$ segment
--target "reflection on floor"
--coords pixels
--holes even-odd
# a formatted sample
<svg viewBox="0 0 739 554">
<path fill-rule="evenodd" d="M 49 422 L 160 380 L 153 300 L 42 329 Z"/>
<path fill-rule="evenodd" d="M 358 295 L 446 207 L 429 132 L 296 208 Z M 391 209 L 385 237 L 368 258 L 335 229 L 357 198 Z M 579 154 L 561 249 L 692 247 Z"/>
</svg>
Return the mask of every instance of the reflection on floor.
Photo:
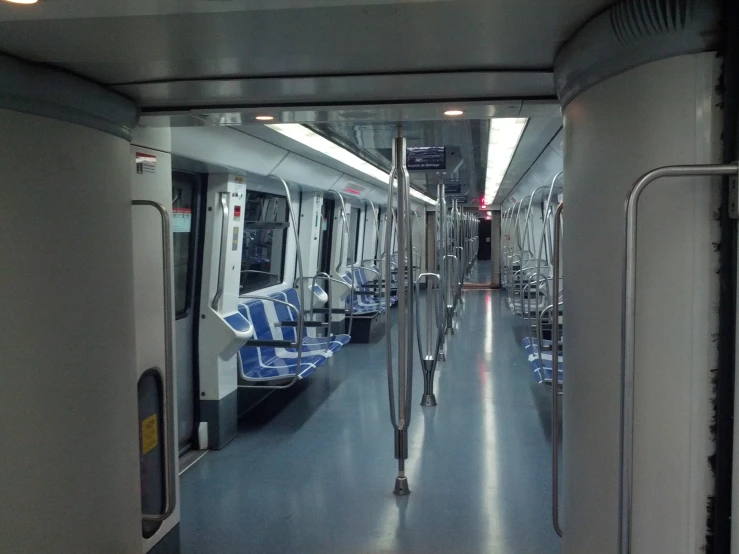
<svg viewBox="0 0 739 554">
<path fill-rule="evenodd" d="M 384 345 L 349 345 L 299 387 L 273 395 L 243 421 L 239 437 L 221 452 L 212 452 L 182 476 L 182 550 L 183 554 L 274 553 L 324 554 L 389 553 L 436 554 L 544 554 L 560 552 L 559 540 L 550 525 L 550 409 L 547 391 L 535 385 L 524 354 L 512 331 L 516 319 L 506 309 L 504 293 L 489 291 L 465 292 L 465 305 L 460 310 L 456 335 L 449 337 L 447 360 L 437 374 L 438 408 L 420 408 L 422 381 L 419 370 L 416 378 L 407 472 L 412 495 L 398 499 L 391 493 L 397 465 L 393 457 L 393 435 L 389 420 Z"/>
</svg>

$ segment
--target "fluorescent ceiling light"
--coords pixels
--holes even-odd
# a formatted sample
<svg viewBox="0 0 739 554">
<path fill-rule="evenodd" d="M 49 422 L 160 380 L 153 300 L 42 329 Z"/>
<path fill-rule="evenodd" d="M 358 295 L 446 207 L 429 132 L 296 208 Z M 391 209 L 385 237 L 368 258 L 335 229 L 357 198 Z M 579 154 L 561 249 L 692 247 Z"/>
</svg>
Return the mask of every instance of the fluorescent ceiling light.
<svg viewBox="0 0 739 554">
<path fill-rule="evenodd" d="M 485 189 L 485 204 L 492 204 L 497 194 L 512 159 L 514 153 L 527 122 L 527 118 L 492 118 L 490 122 L 490 128 Z"/>
<path fill-rule="evenodd" d="M 453 110 L 448 110 L 444 112 L 444 115 L 453 117 L 456 116 L 460 116 L 464 114 L 464 111 L 460 110 L 456 110 L 452 109 Z"/>
<path fill-rule="evenodd" d="M 390 179 L 389 174 L 360 158 L 351 152 L 314 132 L 304 125 L 298 124 L 267 124 L 266 126 L 292 139 L 336 160 L 381 182 L 386 185 Z M 411 196 L 431 205 L 435 205 L 436 201 L 410 187 Z M 398 182 L 394 181 L 393 186 L 397 187 Z"/>
<path fill-rule="evenodd" d="M 262 121 L 270 121 L 274 120 L 274 116 L 268 115 L 258 115 L 254 118 L 257 120 Z"/>
</svg>

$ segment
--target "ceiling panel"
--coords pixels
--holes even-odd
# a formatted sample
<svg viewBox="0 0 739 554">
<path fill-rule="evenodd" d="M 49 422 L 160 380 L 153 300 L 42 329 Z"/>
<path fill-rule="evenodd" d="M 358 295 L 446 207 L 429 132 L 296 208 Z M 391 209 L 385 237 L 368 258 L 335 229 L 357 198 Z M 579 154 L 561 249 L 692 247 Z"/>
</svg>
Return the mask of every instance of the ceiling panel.
<svg viewBox="0 0 739 554">
<path fill-rule="evenodd" d="M 0 51 L 26 59 L 56 65 L 106 84 L 148 84 L 152 85 L 120 89 L 155 106 L 236 102 L 246 104 L 255 88 L 244 81 L 257 78 L 277 78 L 276 83 L 260 87 L 275 101 L 309 97 L 320 103 L 319 94 L 339 90 L 330 102 L 351 102 L 369 96 L 361 87 L 353 88 L 355 94 L 343 93 L 332 77 L 404 74 L 408 80 L 403 90 L 405 102 L 414 93 L 426 98 L 437 90 L 425 88 L 412 74 L 479 71 L 488 82 L 491 97 L 553 96 L 551 69 L 556 50 L 581 24 L 613 2 L 609 0 L 453 0 L 445 1 L 309 0 L 180 0 L 108 2 L 97 0 L 48 0 L 35 6 L 12 6 L 0 3 Z M 438 88 L 448 98 L 461 98 L 467 79 L 476 79 L 472 73 Z M 386 87 L 376 95 L 392 100 L 392 89 Z M 542 91 L 540 79 L 548 81 Z M 495 73 L 504 76 L 496 83 Z"/>
<path fill-rule="evenodd" d="M 562 127 L 562 121 L 561 117 L 530 118 L 520 140 L 502 183 L 492 205 L 500 205 L 512 189 L 516 187 L 550 143 L 556 142 L 555 138 Z"/>
</svg>

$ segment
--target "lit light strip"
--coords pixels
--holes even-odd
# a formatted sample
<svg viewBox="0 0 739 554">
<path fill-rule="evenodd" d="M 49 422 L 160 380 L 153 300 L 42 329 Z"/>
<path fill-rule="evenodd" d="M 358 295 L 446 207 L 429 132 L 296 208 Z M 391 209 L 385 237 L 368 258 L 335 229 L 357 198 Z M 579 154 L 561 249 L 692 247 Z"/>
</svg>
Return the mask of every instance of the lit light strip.
<svg viewBox="0 0 739 554">
<path fill-rule="evenodd" d="M 266 127 L 309 147 L 371 177 L 387 184 L 389 180 L 389 174 L 369 163 L 342 147 L 319 135 L 302 124 L 267 124 Z M 435 205 L 436 201 L 421 193 L 411 187 L 410 192 L 411 196 L 431 205 Z M 394 181 L 394 185 L 396 188 L 398 183 Z"/>
<path fill-rule="evenodd" d="M 490 129 L 485 187 L 485 201 L 488 206 L 493 203 L 513 157 L 516 148 L 525 128 L 527 122 L 527 118 L 495 118 L 490 120 Z"/>
</svg>

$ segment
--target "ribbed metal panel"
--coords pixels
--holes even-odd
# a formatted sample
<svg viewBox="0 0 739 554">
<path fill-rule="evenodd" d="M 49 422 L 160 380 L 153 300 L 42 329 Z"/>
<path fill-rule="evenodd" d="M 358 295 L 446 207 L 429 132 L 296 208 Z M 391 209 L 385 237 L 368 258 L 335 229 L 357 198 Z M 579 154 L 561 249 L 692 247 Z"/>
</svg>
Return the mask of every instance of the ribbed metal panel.
<svg viewBox="0 0 739 554">
<path fill-rule="evenodd" d="M 554 72 L 556 89 L 563 107 L 583 91 L 604 80 L 640 65 L 674 56 L 717 49 L 720 35 L 720 6 L 718 0 L 625 0 L 602 12 L 581 28 L 562 48 L 556 57 Z"/>
</svg>

